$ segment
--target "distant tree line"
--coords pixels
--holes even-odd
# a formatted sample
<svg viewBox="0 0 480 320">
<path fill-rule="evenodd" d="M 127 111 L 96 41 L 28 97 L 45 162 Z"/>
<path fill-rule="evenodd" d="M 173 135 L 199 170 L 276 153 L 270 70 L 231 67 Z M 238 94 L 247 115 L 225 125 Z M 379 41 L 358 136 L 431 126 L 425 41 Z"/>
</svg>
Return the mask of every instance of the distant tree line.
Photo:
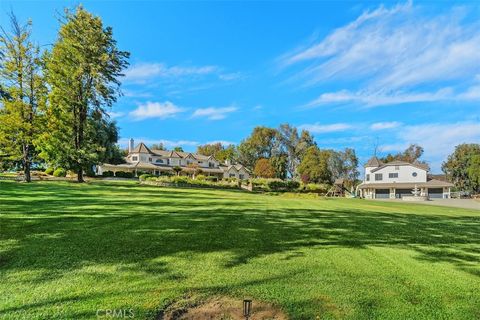
<svg viewBox="0 0 480 320">
<path fill-rule="evenodd" d="M 99 162 L 120 162 L 123 154 L 116 144 L 118 137 L 118 130 L 115 122 L 109 119 L 107 112 L 119 96 L 120 78 L 128 63 L 129 53 L 118 49 L 110 27 L 105 27 L 100 19 L 79 6 L 74 11 L 66 10 L 61 23 L 56 41 L 51 48 L 42 50 L 31 38 L 32 22 L 21 24 L 14 14 L 10 14 L 10 28 L 0 28 L 0 161 L 3 167 L 19 166 L 23 169 L 25 182 L 31 180 L 30 170 L 33 163 L 44 161 L 56 167 L 60 167 L 76 172 L 79 182 L 83 182 L 83 173 Z"/>
<path fill-rule="evenodd" d="M 331 183 L 336 179 L 342 178 L 353 183 L 358 179 L 358 159 L 353 149 L 347 148 L 341 152 L 329 149 L 320 149 L 311 134 L 306 130 L 298 131 L 298 129 L 288 124 L 283 124 L 276 128 L 272 128 L 261 126 L 255 127 L 250 135 L 237 146 L 233 145 L 224 146 L 220 143 L 202 145 L 197 147 L 197 153 L 214 156 L 221 161 L 228 161 L 245 165 L 256 177 L 285 179 L 290 178 L 301 180 L 306 183 Z"/>
</svg>

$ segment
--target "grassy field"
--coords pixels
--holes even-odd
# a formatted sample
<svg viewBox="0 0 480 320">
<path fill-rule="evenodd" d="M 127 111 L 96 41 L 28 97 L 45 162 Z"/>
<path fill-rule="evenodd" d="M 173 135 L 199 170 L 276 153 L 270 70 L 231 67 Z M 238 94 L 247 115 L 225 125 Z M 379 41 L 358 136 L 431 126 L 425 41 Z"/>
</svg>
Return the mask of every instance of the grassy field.
<svg viewBox="0 0 480 320">
<path fill-rule="evenodd" d="M 197 299 L 219 295 L 242 298 L 247 296 L 273 303 L 281 308 L 293 319 L 471 319 L 480 318 L 480 212 L 452 208 L 348 199 L 309 199 L 228 191 L 157 188 L 122 182 L 99 182 L 83 185 L 65 182 L 36 182 L 29 184 L 0 181 L 0 319 L 94 319 L 97 309 L 133 309 L 137 319 L 154 318 L 166 305 L 184 298 Z"/>
</svg>

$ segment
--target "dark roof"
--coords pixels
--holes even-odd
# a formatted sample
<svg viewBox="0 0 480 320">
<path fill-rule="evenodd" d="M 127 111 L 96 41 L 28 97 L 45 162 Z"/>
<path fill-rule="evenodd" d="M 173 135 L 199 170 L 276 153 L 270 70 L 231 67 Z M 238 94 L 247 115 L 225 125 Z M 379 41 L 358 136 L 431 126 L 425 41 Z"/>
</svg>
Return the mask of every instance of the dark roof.
<svg viewBox="0 0 480 320">
<path fill-rule="evenodd" d="M 366 162 L 365 167 L 378 167 L 382 165 L 383 163 L 375 156 L 373 156 L 373 157 L 369 159 L 367 163 Z"/>
</svg>

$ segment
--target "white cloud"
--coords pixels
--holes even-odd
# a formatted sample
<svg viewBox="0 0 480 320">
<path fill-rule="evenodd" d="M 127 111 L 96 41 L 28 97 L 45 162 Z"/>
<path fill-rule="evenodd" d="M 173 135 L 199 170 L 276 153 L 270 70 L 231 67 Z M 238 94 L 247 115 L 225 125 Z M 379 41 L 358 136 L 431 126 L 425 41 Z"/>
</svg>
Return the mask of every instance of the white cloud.
<svg viewBox="0 0 480 320">
<path fill-rule="evenodd" d="M 317 123 L 313 124 L 304 124 L 299 126 L 300 129 L 303 129 L 308 131 L 312 133 L 320 134 L 323 133 L 340 132 L 348 130 L 353 128 L 353 126 L 345 123 L 327 124 L 322 124 Z"/>
<path fill-rule="evenodd" d="M 141 83 L 153 78 L 160 77 L 174 77 L 191 76 L 206 75 L 215 73 L 219 71 L 219 67 L 210 65 L 206 66 L 168 66 L 162 63 L 139 63 L 132 66 L 126 70 L 125 75 L 125 81 L 136 82 Z"/>
<path fill-rule="evenodd" d="M 174 116 L 175 115 L 184 111 L 185 110 L 181 108 L 168 101 L 162 103 L 160 102 L 149 102 L 140 105 L 134 110 L 129 113 L 129 116 L 136 120 L 139 120 L 151 118 L 158 118 L 162 119 Z"/>
<path fill-rule="evenodd" d="M 357 89 L 343 90 L 323 94 L 311 104 L 313 106 L 330 103 L 357 103 L 369 106 L 389 105 L 412 102 L 426 102 L 444 100 L 480 100 L 480 96 L 472 85 L 480 72 L 478 57 L 480 50 L 480 23 L 473 10 L 454 8 L 442 13 L 433 14 L 420 6 L 414 6 L 409 2 L 389 8 L 382 6 L 375 10 L 365 12 L 352 22 L 334 31 L 320 41 L 300 50 L 287 54 L 280 58 L 280 64 L 286 68 L 297 64 L 302 70 L 293 78 L 309 85 L 326 82 L 339 81 L 348 87 Z"/>
<path fill-rule="evenodd" d="M 459 99 L 452 94 L 452 90 L 448 88 L 444 88 L 434 92 L 425 92 L 421 93 L 409 92 L 410 93 L 396 92 L 386 93 L 381 91 L 377 92 L 362 91 L 354 92 L 343 90 L 337 92 L 325 93 L 305 106 L 308 108 L 334 104 L 344 104 L 348 103 L 357 104 L 367 107 L 371 107 L 401 104 L 419 102 L 427 102 L 452 100 Z"/>
<path fill-rule="evenodd" d="M 200 144 L 196 141 L 186 140 L 174 140 L 156 139 L 140 137 L 134 137 L 135 146 L 136 145 L 141 142 L 145 143 L 148 146 L 154 144 L 162 143 L 166 148 L 172 148 L 178 146 L 186 147 L 190 147 L 199 145 Z M 130 138 L 123 138 L 119 139 L 118 144 L 123 147 L 128 147 L 128 145 Z"/>
<path fill-rule="evenodd" d="M 384 152 L 392 152 L 404 150 L 409 144 L 414 143 L 418 144 L 424 148 L 424 155 L 427 160 L 431 162 L 432 169 L 439 173 L 441 162 L 445 160 L 450 153 L 452 153 L 456 145 L 463 143 L 478 143 L 480 140 L 480 122 L 457 122 L 459 123 L 441 124 L 426 124 L 406 126 L 399 130 L 395 139 L 396 143 L 384 145 L 379 148 Z"/>
<path fill-rule="evenodd" d="M 244 77 L 243 73 L 239 72 L 231 72 L 233 73 L 228 73 L 220 74 L 219 77 L 222 80 L 227 81 L 231 81 L 240 79 L 244 78 Z"/>
<path fill-rule="evenodd" d="M 192 117 L 205 117 L 210 120 L 219 120 L 224 119 L 227 115 L 228 114 L 236 111 L 238 109 L 235 107 L 232 106 L 228 107 L 218 108 L 212 107 L 204 108 L 200 108 L 194 111 Z"/>
<path fill-rule="evenodd" d="M 215 144 L 219 143 L 223 145 L 224 146 L 228 146 L 232 144 L 234 145 L 237 143 L 235 142 L 223 140 L 213 140 L 215 141 L 210 141 L 205 144 Z"/>
<path fill-rule="evenodd" d="M 126 114 L 123 112 L 117 112 L 112 111 L 108 112 L 109 117 L 112 119 L 123 117 Z"/>
<path fill-rule="evenodd" d="M 392 129 L 396 128 L 402 125 L 402 123 L 395 121 L 391 122 L 381 122 L 373 123 L 370 127 L 370 129 L 375 131 L 379 130 Z"/>
</svg>

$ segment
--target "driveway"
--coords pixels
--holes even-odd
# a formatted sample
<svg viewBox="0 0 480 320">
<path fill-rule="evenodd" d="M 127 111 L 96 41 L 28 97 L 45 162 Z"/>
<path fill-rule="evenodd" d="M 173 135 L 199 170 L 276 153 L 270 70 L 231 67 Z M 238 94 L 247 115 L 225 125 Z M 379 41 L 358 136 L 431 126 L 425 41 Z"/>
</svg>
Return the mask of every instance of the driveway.
<svg viewBox="0 0 480 320">
<path fill-rule="evenodd" d="M 461 208 L 465 209 L 469 209 L 480 210 L 480 201 L 471 199 L 432 199 L 428 201 L 408 202 L 404 201 L 400 199 L 373 199 L 376 201 L 397 202 L 404 203 L 421 204 L 430 205 L 443 206 Z"/>
<path fill-rule="evenodd" d="M 421 202 L 424 204 L 438 205 L 441 206 L 455 207 L 467 209 L 473 209 L 480 210 L 480 201 L 472 199 L 433 199 L 430 201 Z"/>
</svg>

